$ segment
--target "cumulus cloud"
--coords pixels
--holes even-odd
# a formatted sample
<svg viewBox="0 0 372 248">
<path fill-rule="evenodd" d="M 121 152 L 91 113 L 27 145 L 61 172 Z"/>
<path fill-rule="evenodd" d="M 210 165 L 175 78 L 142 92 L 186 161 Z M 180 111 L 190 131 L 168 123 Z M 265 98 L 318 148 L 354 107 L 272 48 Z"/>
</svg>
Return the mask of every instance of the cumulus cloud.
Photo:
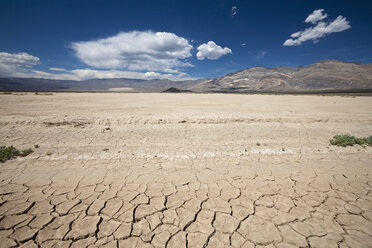
<svg viewBox="0 0 372 248">
<path fill-rule="evenodd" d="M 144 32 L 140 31 L 133 31 L 131 32 L 122 32 L 114 36 L 102 39 L 89 41 L 73 42 L 70 47 L 75 51 L 75 55 L 82 61 L 88 65 L 96 68 L 109 69 L 149 70 L 162 71 L 176 67 L 190 66 L 191 64 L 183 60 L 191 56 L 190 50 L 194 47 L 184 38 L 180 37 L 175 34 L 166 32 L 155 32 L 148 31 Z"/>
<path fill-rule="evenodd" d="M 235 6 L 234 5 L 231 9 L 231 17 L 233 18 L 237 13 L 237 7 Z"/>
<path fill-rule="evenodd" d="M 327 15 L 326 13 L 323 14 L 324 9 L 317 9 L 319 10 L 314 10 L 305 20 L 306 23 L 310 23 L 315 24 L 319 21 L 324 19 L 328 16 Z"/>
<path fill-rule="evenodd" d="M 27 53 L 12 53 L 0 52 L 0 75 L 6 76 L 10 76 L 13 75 L 17 73 L 21 73 L 29 67 L 39 64 L 40 59 Z"/>
<path fill-rule="evenodd" d="M 104 70 L 82 69 L 77 69 L 68 71 L 69 75 L 78 80 L 83 80 L 95 78 L 103 79 L 118 78 L 122 78 L 145 79 L 167 79 L 175 81 L 188 80 L 193 80 L 198 78 L 190 77 L 187 73 L 177 71 L 177 72 L 164 73 L 152 71 L 144 72 L 127 71 L 117 70 Z M 68 75 L 64 75 L 64 77 L 68 77 Z M 55 75 L 57 74 L 52 74 Z"/>
<path fill-rule="evenodd" d="M 319 21 L 325 19 L 326 14 L 323 15 L 321 9 L 320 14 L 314 14 L 315 11 L 310 15 L 308 17 L 304 22 L 317 23 L 316 25 L 308 28 L 302 31 L 294 32 L 296 33 L 291 34 L 291 38 L 286 40 L 283 45 L 286 46 L 296 46 L 300 45 L 304 42 L 311 40 L 315 43 L 317 43 L 319 38 L 321 38 L 332 33 L 341 32 L 350 28 L 351 28 L 348 20 L 344 17 L 340 15 L 334 20 L 330 22 Z M 309 17 L 311 17 L 309 21 Z"/>
<path fill-rule="evenodd" d="M 167 79 L 177 81 L 182 80 L 197 79 L 187 75 L 186 73 L 181 73 L 177 74 L 167 73 L 151 72 L 153 71 L 145 72 L 124 71 L 118 70 L 96 70 L 87 68 L 85 69 L 80 69 L 70 70 L 64 69 L 63 73 L 52 73 L 41 71 L 35 70 L 31 70 L 9 75 L 11 77 L 39 78 L 53 79 L 64 80 L 84 80 L 97 78 L 100 79 L 123 78 L 144 79 Z"/>
<path fill-rule="evenodd" d="M 215 59 L 221 58 L 220 57 L 227 54 L 232 53 L 231 49 L 227 48 L 228 47 L 223 48 L 212 41 L 207 42 L 209 43 L 205 43 L 201 45 L 197 48 L 198 52 L 196 55 L 198 60 L 204 60 L 204 58 L 216 60 Z"/>
<path fill-rule="evenodd" d="M 13 53 L 15 54 L 0 52 L 0 77 L 13 77 L 36 78 L 40 78 L 64 80 L 83 80 L 95 78 L 124 78 L 147 79 L 160 79 L 181 80 L 196 79 L 188 76 L 186 73 L 173 69 L 166 69 L 164 73 L 155 72 L 153 71 L 141 72 L 118 70 L 95 70 L 90 68 L 69 70 L 64 68 L 60 68 L 52 67 L 48 70 L 56 73 L 52 73 L 33 69 L 34 65 L 40 64 L 40 59 L 27 53 Z"/>
<path fill-rule="evenodd" d="M 0 52 L 0 63 L 12 64 L 24 66 L 30 66 L 37 65 L 39 62 L 39 58 L 37 57 L 35 57 L 29 54 L 24 52 L 22 53 L 12 53 Z"/>
</svg>

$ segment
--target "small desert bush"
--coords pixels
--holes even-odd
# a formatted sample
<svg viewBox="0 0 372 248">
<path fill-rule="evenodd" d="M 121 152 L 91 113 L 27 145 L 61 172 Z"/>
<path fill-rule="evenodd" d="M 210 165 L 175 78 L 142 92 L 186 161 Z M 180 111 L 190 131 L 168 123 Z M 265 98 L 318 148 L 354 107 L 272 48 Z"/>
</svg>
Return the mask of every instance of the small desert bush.
<svg viewBox="0 0 372 248">
<path fill-rule="evenodd" d="M 341 146 L 344 147 L 348 146 L 352 146 L 356 144 L 360 145 L 364 145 L 366 144 L 372 146 L 372 136 L 367 137 L 363 138 L 358 138 L 354 136 L 352 136 L 348 134 L 344 134 L 340 135 L 335 135 L 331 141 L 330 139 L 330 143 L 333 145 Z"/>
<path fill-rule="evenodd" d="M 12 146 L 8 147 L 4 146 L 1 146 L 0 149 L 0 160 L 1 162 L 5 162 L 7 160 L 14 158 L 18 156 L 20 152 L 19 150 Z"/>
<path fill-rule="evenodd" d="M 22 156 L 23 157 L 28 155 L 34 151 L 31 148 L 20 151 L 14 147 L 12 146 L 7 147 L 5 146 L 1 146 L 0 149 L 0 162 L 4 162 L 7 160 L 15 158 L 18 156 Z"/>
<path fill-rule="evenodd" d="M 25 156 L 29 155 L 29 154 L 33 153 L 33 150 L 31 148 L 27 148 L 29 149 L 22 150 L 20 154 L 20 156 L 24 157 Z"/>
<path fill-rule="evenodd" d="M 372 146 L 372 136 L 371 136 L 364 138 L 365 143 L 371 146 Z"/>
</svg>

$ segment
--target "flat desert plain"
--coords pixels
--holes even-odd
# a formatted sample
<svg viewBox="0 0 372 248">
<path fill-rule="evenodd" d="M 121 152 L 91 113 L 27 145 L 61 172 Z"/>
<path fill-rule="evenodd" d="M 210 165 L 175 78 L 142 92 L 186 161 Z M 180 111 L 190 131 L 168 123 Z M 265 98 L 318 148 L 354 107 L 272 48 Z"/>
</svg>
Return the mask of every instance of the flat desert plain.
<svg viewBox="0 0 372 248">
<path fill-rule="evenodd" d="M 14 93 L 10 95 L 0 95 L 0 136 L 2 145 L 13 145 L 20 149 L 33 148 L 35 153 L 0 163 L 0 247 L 207 247 L 351 247 L 372 247 L 372 148 L 368 146 L 339 147 L 330 145 L 329 140 L 336 134 L 348 133 L 360 137 L 372 135 L 372 97 L 280 95 L 186 94 L 126 93 L 54 93 L 50 95 Z"/>
</svg>

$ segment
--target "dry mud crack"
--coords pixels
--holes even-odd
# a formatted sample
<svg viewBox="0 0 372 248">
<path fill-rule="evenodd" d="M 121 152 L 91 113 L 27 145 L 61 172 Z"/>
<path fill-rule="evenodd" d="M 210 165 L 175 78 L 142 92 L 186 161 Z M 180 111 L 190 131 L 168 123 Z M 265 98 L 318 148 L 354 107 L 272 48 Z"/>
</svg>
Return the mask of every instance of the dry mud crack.
<svg viewBox="0 0 372 248">
<path fill-rule="evenodd" d="M 372 135 L 372 98 L 366 97 L 276 96 L 164 94 L 75 94 L 59 93 L 42 97 L 33 94 L 0 96 L 1 110 L 0 136 L 3 143 L 23 148 L 35 144 L 41 145 L 32 155 L 0 164 L 0 247 L 249 247 L 372 247 L 372 202 L 371 147 L 355 147 L 341 148 L 329 146 L 329 138 L 342 131 L 361 136 Z"/>
</svg>

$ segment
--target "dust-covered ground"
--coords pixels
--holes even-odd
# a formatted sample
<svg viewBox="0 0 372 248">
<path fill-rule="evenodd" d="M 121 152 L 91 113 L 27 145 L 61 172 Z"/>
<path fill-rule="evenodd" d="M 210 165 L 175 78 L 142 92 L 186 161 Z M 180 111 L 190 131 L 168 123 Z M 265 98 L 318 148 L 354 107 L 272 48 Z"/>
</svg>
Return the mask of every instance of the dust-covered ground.
<svg viewBox="0 0 372 248">
<path fill-rule="evenodd" d="M 90 93 L 14 94 L 0 96 L 0 145 L 13 145 L 20 149 L 32 147 L 35 153 L 0 164 L 0 247 L 247 247 L 372 247 L 372 147 L 356 146 L 343 148 L 330 145 L 329 140 L 336 134 L 347 133 L 362 137 L 372 135 L 372 97 L 268 95 L 113 93 Z"/>
</svg>

